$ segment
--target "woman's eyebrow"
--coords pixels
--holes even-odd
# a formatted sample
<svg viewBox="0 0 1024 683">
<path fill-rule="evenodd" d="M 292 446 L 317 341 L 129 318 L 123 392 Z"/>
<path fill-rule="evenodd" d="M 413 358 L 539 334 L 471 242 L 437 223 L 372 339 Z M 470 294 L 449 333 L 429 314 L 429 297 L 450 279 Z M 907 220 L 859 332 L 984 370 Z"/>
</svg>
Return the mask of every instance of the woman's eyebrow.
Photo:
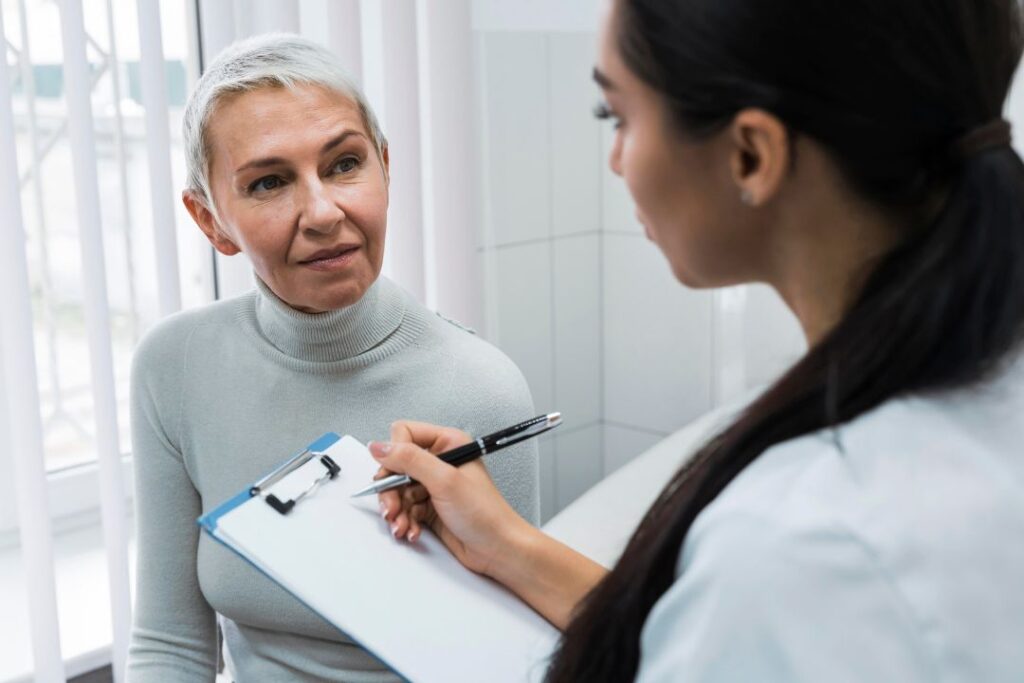
<svg viewBox="0 0 1024 683">
<path fill-rule="evenodd" d="M 237 174 L 251 168 L 260 168 L 287 163 L 285 159 L 281 157 L 266 157 L 249 161 L 238 167 L 235 172 Z"/>
<path fill-rule="evenodd" d="M 615 87 L 611 80 L 602 72 L 596 67 L 594 67 L 592 72 L 593 80 L 601 87 L 606 90 L 614 90 Z"/>
<path fill-rule="evenodd" d="M 261 168 L 288 163 L 284 157 L 265 157 L 252 160 L 245 163 L 238 167 L 235 172 L 237 174 L 245 170 L 252 168 Z M 348 137 L 355 136 L 365 137 L 359 130 L 349 129 L 332 138 L 321 147 L 320 155 L 323 155 L 346 140 Z"/>
<path fill-rule="evenodd" d="M 320 151 L 321 156 L 333 148 L 341 144 L 344 140 L 353 135 L 365 137 L 360 131 L 352 129 L 344 131 L 324 144 Z"/>
</svg>

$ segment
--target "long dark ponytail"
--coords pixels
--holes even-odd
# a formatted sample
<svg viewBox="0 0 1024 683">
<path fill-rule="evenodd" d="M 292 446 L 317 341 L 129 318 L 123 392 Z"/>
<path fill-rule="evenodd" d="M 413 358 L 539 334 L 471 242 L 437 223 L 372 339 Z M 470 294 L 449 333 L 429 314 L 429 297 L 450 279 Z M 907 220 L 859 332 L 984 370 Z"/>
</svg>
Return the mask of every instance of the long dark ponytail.
<svg viewBox="0 0 1024 683">
<path fill-rule="evenodd" d="M 615 15 L 619 50 L 628 67 L 667 98 L 682 133 L 698 136 L 720 130 L 741 108 L 758 107 L 776 114 L 797 135 L 808 135 L 826 147 L 854 189 L 905 220 L 906 238 L 874 267 L 841 321 L 780 379 L 689 461 L 660 494 L 607 578 L 584 600 L 566 631 L 548 673 L 548 681 L 627 681 L 637 674 L 640 631 L 654 603 L 674 581 L 681 546 L 696 517 L 747 466 L 772 445 L 848 421 L 894 397 L 968 385 L 994 373 L 1024 338 L 1024 165 L 993 124 L 982 137 L 954 144 L 970 131 L 998 121 L 1021 53 L 1022 24 L 1019 0 L 703 0 L 616 0 Z"/>
</svg>

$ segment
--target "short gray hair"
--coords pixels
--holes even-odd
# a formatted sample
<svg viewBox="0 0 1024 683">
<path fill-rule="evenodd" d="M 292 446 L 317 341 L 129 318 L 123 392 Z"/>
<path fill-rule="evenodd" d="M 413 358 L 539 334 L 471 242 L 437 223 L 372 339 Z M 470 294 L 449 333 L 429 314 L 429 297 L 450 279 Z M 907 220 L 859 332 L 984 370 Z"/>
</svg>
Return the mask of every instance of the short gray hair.
<svg viewBox="0 0 1024 683">
<path fill-rule="evenodd" d="M 368 133 L 380 156 L 387 142 L 375 115 L 361 90 L 341 66 L 333 53 L 313 41 L 288 33 L 269 33 L 236 42 L 223 50 L 199 79 L 186 105 L 183 122 L 183 138 L 187 169 L 187 189 L 201 194 L 214 211 L 209 181 L 210 149 L 208 135 L 209 122 L 218 102 L 225 96 L 266 87 L 293 87 L 297 85 L 316 85 L 336 92 L 350 99 L 358 106 Z"/>
</svg>

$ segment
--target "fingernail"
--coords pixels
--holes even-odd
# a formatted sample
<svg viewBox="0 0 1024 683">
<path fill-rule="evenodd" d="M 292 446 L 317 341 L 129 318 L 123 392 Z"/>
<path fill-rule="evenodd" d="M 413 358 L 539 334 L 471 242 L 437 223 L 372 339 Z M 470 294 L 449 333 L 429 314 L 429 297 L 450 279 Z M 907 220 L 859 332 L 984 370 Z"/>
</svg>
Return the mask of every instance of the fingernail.
<svg viewBox="0 0 1024 683">
<path fill-rule="evenodd" d="M 375 457 L 381 457 L 388 454 L 392 449 L 392 444 L 387 442 L 381 442 L 373 441 L 370 446 L 371 454 Z"/>
<path fill-rule="evenodd" d="M 391 531 L 393 536 L 398 537 L 398 526 L 397 522 L 391 525 Z"/>
<path fill-rule="evenodd" d="M 386 519 L 386 518 L 388 514 L 388 506 L 382 501 L 379 506 L 379 507 L 382 517 Z"/>
<path fill-rule="evenodd" d="M 413 542 L 416 540 L 416 536 L 414 532 L 410 531 L 407 535 L 407 539 L 409 542 Z"/>
</svg>

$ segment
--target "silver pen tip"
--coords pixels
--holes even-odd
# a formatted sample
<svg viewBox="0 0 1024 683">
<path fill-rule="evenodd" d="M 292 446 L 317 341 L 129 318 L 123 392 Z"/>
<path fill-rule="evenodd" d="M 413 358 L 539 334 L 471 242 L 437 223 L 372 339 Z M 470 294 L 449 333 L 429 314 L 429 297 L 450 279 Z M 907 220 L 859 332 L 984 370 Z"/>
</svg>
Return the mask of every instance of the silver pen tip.
<svg viewBox="0 0 1024 683">
<path fill-rule="evenodd" d="M 375 492 L 376 485 L 374 484 L 352 494 L 351 495 L 352 498 L 356 498 L 365 496 Z"/>
<path fill-rule="evenodd" d="M 547 426 L 552 427 L 559 425 L 562 421 L 562 416 L 560 412 L 555 412 L 547 415 Z"/>
</svg>

